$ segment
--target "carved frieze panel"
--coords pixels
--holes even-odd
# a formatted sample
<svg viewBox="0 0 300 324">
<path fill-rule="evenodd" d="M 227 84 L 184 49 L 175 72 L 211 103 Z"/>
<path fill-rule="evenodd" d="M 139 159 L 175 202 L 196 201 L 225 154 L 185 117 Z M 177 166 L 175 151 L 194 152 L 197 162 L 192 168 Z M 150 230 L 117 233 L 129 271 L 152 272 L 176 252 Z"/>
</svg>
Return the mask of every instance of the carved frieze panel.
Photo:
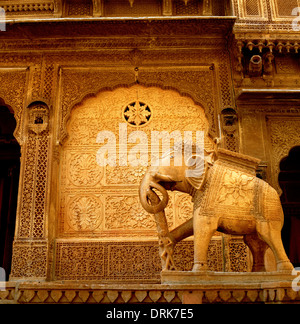
<svg viewBox="0 0 300 324">
<path fill-rule="evenodd" d="M 238 13 L 239 19 L 248 20 L 248 21 L 255 20 L 266 20 L 268 16 L 267 7 L 267 5 L 265 1 L 261 0 L 239 0 L 237 1 L 238 7 Z"/>
<path fill-rule="evenodd" d="M 159 256 L 158 246 L 156 241 L 141 242 L 137 241 L 127 242 L 71 241 L 67 240 L 58 240 L 56 244 L 56 253 L 55 280 L 99 280 L 102 282 L 128 282 L 132 281 L 146 283 L 160 283 L 161 262 Z M 175 263 L 178 270 L 191 271 L 193 263 L 193 241 L 185 241 L 178 243 L 175 249 L 174 256 Z M 209 245 L 208 254 L 209 263 L 208 261 L 209 270 L 214 271 L 222 271 L 224 266 L 223 264 L 222 241 L 219 237 L 213 239 Z M 233 268 L 232 271 L 243 271 L 240 266 L 237 270 Z"/>
<path fill-rule="evenodd" d="M 294 58 L 294 56 L 288 56 L 282 55 L 277 57 L 276 57 L 275 61 L 276 69 L 277 74 L 284 75 L 292 75 L 296 74 L 299 75 L 299 61 Z"/>
<path fill-rule="evenodd" d="M 53 14 L 56 9 L 56 4 L 57 0 L 56 1 L 50 0 L 27 0 L 20 2 L 22 1 L 14 0 L 4 0 L 0 1 L 0 7 L 4 8 L 5 11 L 8 16 L 15 16 L 19 17 L 22 16 L 26 16 L 49 15 L 53 15 Z"/>
<path fill-rule="evenodd" d="M 224 239 L 224 244 L 225 250 L 224 248 L 225 260 L 225 271 L 236 272 L 250 272 L 252 263 L 251 258 L 251 252 L 247 246 L 244 242 L 242 237 L 226 235 Z"/>
<path fill-rule="evenodd" d="M 272 14 L 273 12 L 273 18 L 277 20 L 284 20 L 291 19 L 292 17 L 292 11 L 293 9 L 298 7 L 299 5 L 299 1 L 297 0 L 283 1 L 285 0 L 271 0 L 271 4 L 273 9 Z"/>
<path fill-rule="evenodd" d="M 32 277 L 37 278 L 45 278 L 47 269 L 48 253 L 47 251 L 48 247 L 46 242 L 37 240 L 33 242 L 19 241 L 14 243 L 13 247 L 12 270 L 10 276 L 10 280 L 13 280 L 15 278 L 28 278 Z"/>
</svg>

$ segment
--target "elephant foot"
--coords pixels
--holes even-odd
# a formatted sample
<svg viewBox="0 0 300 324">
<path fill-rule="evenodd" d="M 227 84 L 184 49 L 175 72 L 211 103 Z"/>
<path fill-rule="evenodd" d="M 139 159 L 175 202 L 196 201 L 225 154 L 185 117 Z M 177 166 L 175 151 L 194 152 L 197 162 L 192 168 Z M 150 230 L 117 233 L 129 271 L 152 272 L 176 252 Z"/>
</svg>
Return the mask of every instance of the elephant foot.
<svg viewBox="0 0 300 324">
<path fill-rule="evenodd" d="M 277 262 L 277 271 L 291 271 L 295 268 L 294 267 L 291 262 L 287 260 L 288 261 L 281 261 Z"/>
<path fill-rule="evenodd" d="M 194 262 L 194 265 L 192 271 L 195 272 L 207 272 L 208 268 L 207 267 L 207 263 L 203 262 Z"/>
</svg>

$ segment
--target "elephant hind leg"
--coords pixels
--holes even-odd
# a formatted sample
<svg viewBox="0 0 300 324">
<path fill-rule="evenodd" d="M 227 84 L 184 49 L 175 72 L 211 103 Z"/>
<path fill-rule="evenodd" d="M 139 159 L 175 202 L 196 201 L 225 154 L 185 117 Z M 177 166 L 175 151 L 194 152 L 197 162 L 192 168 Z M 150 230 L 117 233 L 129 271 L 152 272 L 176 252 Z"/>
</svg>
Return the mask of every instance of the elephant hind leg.
<svg viewBox="0 0 300 324">
<path fill-rule="evenodd" d="M 268 245 L 258 237 L 257 233 L 246 235 L 244 237 L 244 241 L 245 243 L 249 248 L 251 252 L 253 257 L 253 261 L 252 272 L 262 272 L 266 271 L 264 263 L 264 256 L 266 251 L 268 247 Z"/>
<path fill-rule="evenodd" d="M 257 232 L 259 236 L 262 240 L 266 242 L 273 252 L 276 260 L 277 266 L 277 271 L 281 271 L 292 270 L 293 266 L 289 260 L 287 256 L 282 243 L 281 234 L 281 229 L 282 225 L 278 222 L 268 222 L 264 221 L 257 224 Z"/>
</svg>

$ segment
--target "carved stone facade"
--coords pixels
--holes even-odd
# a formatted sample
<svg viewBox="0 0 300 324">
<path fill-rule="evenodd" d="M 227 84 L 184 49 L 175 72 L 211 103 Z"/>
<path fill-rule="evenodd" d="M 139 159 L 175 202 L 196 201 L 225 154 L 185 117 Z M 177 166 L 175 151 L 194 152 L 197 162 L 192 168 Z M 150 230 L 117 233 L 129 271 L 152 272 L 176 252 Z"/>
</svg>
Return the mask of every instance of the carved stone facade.
<svg viewBox="0 0 300 324">
<path fill-rule="evenodd" d="M 90 1 L 36 0 L 26 1 L 10 0 L 0 2 L 6 13 L 6 31 L 0 31 L 0 104 L 8 107 L 16 119 L 14 135 L 21 147 L 21 165 L 15 235 L 13 245 L 10 279 L 12 288 L 15 280 L 32 281 L 68 281 L 109 282 L 160 283 L 160 263 L 154 218 L 143 210 L 139 203 L 137 188 L 146 168 L 142 166 L 99 167 L 95 157 L 101 145 L 95 141 L 100 131 L 112 131 L 119 143 L 119 124 L 126 125 L 128 136 L 132 131 L 143 130 L 151 139 L 151 131 L 205 131 L 205 148 L 212 149 L 214 138 L 221 137 L 221 147 L 261 159 L 259 174 L 280 192 L 278 177 L 281 161 L 293 147 L 300 145 L 299 68 L 299 32 L 293 30 L 291 11 L 298 6 L 297 1 L 259 0 L 206 1 L 147 1 L 148 5 L 140 7 L 137 1 Z M 211 240 L 209 251 L 209 269 L 216 271 L 249 271 L 251 267 L 251 254 L 241 238 L 218 233 Z M 173 192 L 167 209 L 168 226 L 173 228 L 191 217 L 191 202 L 188 196 Z M 176 247 L 174 260 L 180 270 L 191 270 L 193 261 L 193 241 L 186 240 Z M 14 288 L 0 300 L 14 299 L 21 302 L 52 299 L 58 302 L 62 296 L 47 295 L 44 290 L 39 296 L 30 288 L 25 287 L 17 299 Z M 152 300 L 183 301 L 177 295 L 172 298 L 152 294 Z M 267 251 L 266 260 L 268 270 L 274 270 L 272 251 Z M 73 290 L 66 298 L 73 301 L 78 297 Z M 139 107 L 144 119 L 132 112 Z M 124 294 L 124 300 L 140 299 Z M 128 143 L 128 153 L 134 145 Z"/>
</svg>

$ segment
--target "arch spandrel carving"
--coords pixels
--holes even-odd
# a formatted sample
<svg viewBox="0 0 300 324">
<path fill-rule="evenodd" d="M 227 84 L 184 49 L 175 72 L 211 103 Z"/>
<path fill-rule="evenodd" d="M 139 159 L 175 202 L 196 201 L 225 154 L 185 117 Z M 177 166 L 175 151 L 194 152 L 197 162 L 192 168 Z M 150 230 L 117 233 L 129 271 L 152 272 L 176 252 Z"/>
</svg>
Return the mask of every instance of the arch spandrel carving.
<svg viewBox="0 0 300 324">
<path fill-rule="evenodd" d="M 1 86 L 0 89 L 0 96 L 1 100 L 5 106 L 9 107 L 10 111 L 14 114 L 14 118 L 16 119 L 16 127 L 14 132 L 14 136 L 17 140 L 21 146 L 23 142 L 21 122 L 25 97 L 27 73 L 27 68 L 20 68 L 18 69 L 1 69 L 0 74 L 0 82 Z"/>
<path fill-rule="evenodd" d="M 148 68 L 141 69 L 138 78 L 138 83 L 146 87 L 156 86 L 165 90 L 175 90 L 183 96 L 191 97 L 195 104 L 203 107 L 207 118 L 209 122 L 209 128 L 208 133 L 211 138 L 217 137 L 218 133 L 217 112 L 219 103 L 213 94 L 218 92 L 215 78 L 213 65 L 204 65 L 206 66 L 188 67 L 181 67 L 180 69 L 164 68 L 146 69 Z M 119 69 L 116 71 L 109 69 L 102 69 L 101 71 L 85 69 L 64 68 L 60 70 L 62 91 L 61 96 L 61 109 L 59 121 L 58 142 L 64 143 L 68 135 L 67 130 L 67 125 L 72 109 L 81 103 L 85 98 L 94 96 L 104 91 L 110 91 L 122 87 L 130 87 L 137 83 L 137 76 L 134 69 Z"/>
</svg>

